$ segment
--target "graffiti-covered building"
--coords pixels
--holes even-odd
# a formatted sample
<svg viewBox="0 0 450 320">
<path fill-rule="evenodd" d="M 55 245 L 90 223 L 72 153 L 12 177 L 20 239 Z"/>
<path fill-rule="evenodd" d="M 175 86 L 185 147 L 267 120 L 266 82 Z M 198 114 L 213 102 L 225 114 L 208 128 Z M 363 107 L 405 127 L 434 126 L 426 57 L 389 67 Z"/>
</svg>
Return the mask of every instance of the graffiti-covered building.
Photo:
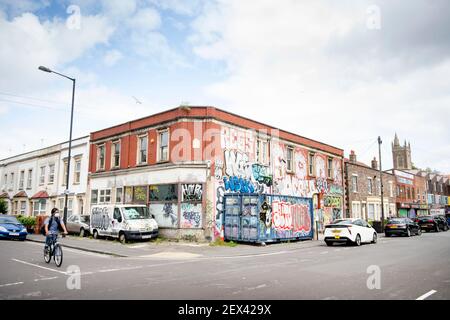
<svg viewBox="0 0 450 320">
<path fill-rule="evenodd" d="M 159 224 L 161 234 L 170 237 L 185 237 L 201 239 L 248 237 L 287 238 L 313 235 L 314 219 L 320 226 L 342 216 L 343 208 L 343 150 L 338 148 L 279 129 L 212 107 L 180 107 L 157 114 L 91 133 L 90 140 L 89 190 L 91 204 L 128 203 L 143 203 L 147 205 Z"/>
</svg>

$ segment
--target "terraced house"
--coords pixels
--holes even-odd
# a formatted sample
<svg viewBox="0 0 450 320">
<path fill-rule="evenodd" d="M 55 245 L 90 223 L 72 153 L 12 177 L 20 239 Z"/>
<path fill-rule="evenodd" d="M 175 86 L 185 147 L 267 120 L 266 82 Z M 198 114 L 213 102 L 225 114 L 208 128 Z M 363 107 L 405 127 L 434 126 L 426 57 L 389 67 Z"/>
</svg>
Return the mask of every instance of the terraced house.
<svg viewBox="0 0 450 320">
<path fill-rule="evenodd" d="M 196 107 L 190 106 L 177 108 L 91 133 L 90 138 L 90 155 L 88 187 L 90 204 L 130 203 L 141 203 L 147 205 L 159 224 L 161 234 L 170 237 L 187 237 L 201 239 L 212 239 L 218 237 L 246 240 L 312 237 L 315 222 L 320 226 L 342 216 L 343 208 L 343 150 L 329 145 L 282 130 L 212 107 Z"/>
<path fill-rule="evenodd" d="M 1 187 L 0 198 L 6 200 L 9 214 L 33 216 L 49 215 L 52 208 L 58 207 L 63 213 L 66 184 L 68 157 L 68 141 L 59 144 L 0 160 L 0 167 Z M 85 213 L 88 158 L 89 136 L 72 140 L 72 155 L 69 182 L 68 209 L 68 215 Z"/>
</svg>

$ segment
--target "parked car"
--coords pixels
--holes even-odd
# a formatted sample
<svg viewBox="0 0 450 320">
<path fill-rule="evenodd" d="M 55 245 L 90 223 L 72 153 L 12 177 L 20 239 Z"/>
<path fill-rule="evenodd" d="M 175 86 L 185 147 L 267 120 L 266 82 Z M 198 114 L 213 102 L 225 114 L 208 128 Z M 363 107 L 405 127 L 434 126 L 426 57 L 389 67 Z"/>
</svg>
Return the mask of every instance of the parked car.
<svg viewBox="0 0 450 320">
<path fill-rule="evenodd" d="M 117 204 L 115 205 L 94 205 L 91 209 L 90 231 L 95 239 L 102 236 L 118 238 L 121 243 L 125 243 L 129 240 L 139 240 L 155 238 L 158 236 L 158 225 L 154 217 L 149 211 L 147 206 L 135 204 L 121 205 Z"/>
<path fill-rule="evenodd" d="M 26 239 L 28 233 L 26 227 L 18 221 L 15 216 L 5 215 L 0 215 L 0 238 L 7 239 L 17 239 L 23 241 Z"/>
<path fill-rule="evenodd" d="M 450 227 L 450 213 L 446 213 L 446 217 L 447 223 Z"/>
<path fill-rule="evenodd" d="M 438 225 L 442 226 L 440 225 L 444 226 L 440 229 L 444 231 L 450 230 L 449 229 L 449 225 L 447 220 L 445 216 L 443 215 L 437 215 L 439 216 L 435 216 L 443 223 Z"/>
<path fill-rule="evenodd" d="M 372 226 L 362 219 L 346 219 L 338 222 L 330 224 L 325 226 L 324 237 L 325 242 L 329 247 L 335 243 L 342 243 L 353 244 L 358 246 L 362 243 L 377 243 L 377 232 Z"/>
<path fill-rule="evenodd" d="M 449 227 L 447 221 L 437 216 L 423 216 L 418 218 L 417 217 L 417 222 L 420 226 L 422 230 L 427 231 L 433 231 L 438 232 L 442 230 L 447 231 Z"/>
<path fill-rule="evenodd" d="M 82 237 L 83 237 L 89 234 L 90 226 L 90 216 L 86 215 L 71 215 L 67 220 L 67 230 L 69 233 L 73 233 L 78 234 Z"/>
<path fill-rule="evenodd" d="M 417 235 L 421 235 L 422 231 L 418 223 L 408 218 L 390 218 L 387 223 L 384 230 L 386 238 L 394 235 L 405 235 L 409 237 L 414 234 Z"/>
</svg>

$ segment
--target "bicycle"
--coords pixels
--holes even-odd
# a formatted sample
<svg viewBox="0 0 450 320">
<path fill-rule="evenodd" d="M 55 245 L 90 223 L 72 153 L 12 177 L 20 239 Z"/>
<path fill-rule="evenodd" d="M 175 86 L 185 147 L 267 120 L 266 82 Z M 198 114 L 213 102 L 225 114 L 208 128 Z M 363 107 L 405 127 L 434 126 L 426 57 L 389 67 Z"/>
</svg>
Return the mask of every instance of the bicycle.
<svg viewBox="0 0 450 320">
<path fill-rule="evenodd" d="M 54 259 L 55 263 L 58 268 L 62 265 L 63 258 L 63 254 L 62 247 L 57 240 L 59 235 L 55 235 L 50 245 L 48 247 L 47 244 L 44 248 L 44 260 L 46 263 L 50 263 L 52 256 Z M 65 234 L 62 234 L 62 237 L 65 237 Z"/>
</svg>

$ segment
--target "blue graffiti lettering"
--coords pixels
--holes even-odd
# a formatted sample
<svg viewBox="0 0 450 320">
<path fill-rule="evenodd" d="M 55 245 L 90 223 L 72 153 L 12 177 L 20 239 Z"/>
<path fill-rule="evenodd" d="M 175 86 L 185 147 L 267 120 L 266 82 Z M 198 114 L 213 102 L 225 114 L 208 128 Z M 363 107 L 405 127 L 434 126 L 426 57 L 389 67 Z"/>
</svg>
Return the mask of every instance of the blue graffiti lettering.
<svg viewBox="0 0 450 320">
<path fill-rule="evenodd" d="M 229 178 L 225 177 L 223 179 L 226 191 L 236 192 L 243 193 L 254 193 L 255 189 L 254 185 L 249 180 L 237 177 L 238 176 L 234 176 Z"/>
</svg>

